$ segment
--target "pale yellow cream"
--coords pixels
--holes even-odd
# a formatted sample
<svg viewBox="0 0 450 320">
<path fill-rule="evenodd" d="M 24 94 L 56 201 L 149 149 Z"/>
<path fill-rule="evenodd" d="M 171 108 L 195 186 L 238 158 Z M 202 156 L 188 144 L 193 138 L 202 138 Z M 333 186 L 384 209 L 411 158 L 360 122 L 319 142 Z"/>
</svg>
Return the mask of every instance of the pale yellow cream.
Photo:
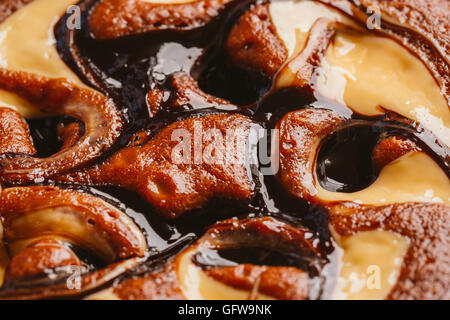
<svg viewBox="0 0 450 320">
<path fill-rule="evenodd" d="M 57 207 L 39 210 L 19 215 L 9 222 L 9 227 L 17 234 L 22 235 L 26 244 L 28 242 L 27 238 L 33 238 L 37 236 L 52 234 L 65 234 L 73 242 L 82 247 L 84 247 L 96 253 L 107 261 L 115 261 L 116 255 L 111 245 L 104 236 L 100 230 L 87 223 L 86 218 L 83 212 L 78 212 L 70 207 Z M 23 241 L 16 241 L 9 246 L 12 255 L 17 254 L 24 246 Z"/>
<path fill-rule="evenodd" d="M 58 21 L 66 12 L 70 6 L 78 2 L 78 0 L 35 0 L 17 11 L 5 20 L 0 26 L 0 68 L 3 68 L 14 71 L 22 71 L 36 74 L 52 78 L 65 78 L 75 83 L 80 86 L 85 86 L 80 80 L 61 59 L 56 49 L 56 42 L 53 30 L 55 25 Z M 42 115 L 37 108 L 16 95 L 11 93 L 6 93 L 0 90 L 0 106 L 11 107 L 15 109 L 25 117 L 37 117 Z"/>
<path fill-rule="evenodd" d="M 334 236 L 340 248 L 337 249 L 340 255 L 340 270 L 336 287 L 333 294 L 332 299 L 347 300 L 377 300 L 384 299 L 396 283 L 400 272 L 403 260 L 409 245 L 409 239 L 400 236 L 392 232 L 375 230 L 373 231 L 361 232 L 349 237 L 344 237 Z"/>
<path fill-rule="evenodd" d="M 4 107 L 12 109 L 16 111 L 20 114 L 26 119 L 42 117 L 45 116 L 45 113 L 41 112 L 38 108 L 26 100 L 22 98 L 18 95 L 14 93 L 6 91 L 0 89 L 0 108 Z"/>
<path fill-rule="evenodd" d="M 371 116 L 384 114 L 382 108 L 393 111 L 418 122 L 431 131 L 445 144 L 450 145 L 450 114 L 447 102 L 441 93 L 441 89 L 425 65 L 415 56 L 395 41 L 387 38 L 374 35 L 367 31 L 352 31 L 339 30 L 333 42 L 328 49 L 313 81 L 312 85 L 320 95 L 336 101 L 363 115 Z M 308 32 L 314 22 L 322 16 L 354 27 L 347 17 L 337 11 L 320 4 L 309 1 L 302 1 L 298 2 L 288 1 L 274 3 L 270 5 L 271 16 L 278 34 L 283 41 L 290 54 L 296 57 L 303 49 Z M 282 87 L 290 84 L 285 81 L 291 82 L 296 70 L 290 70 L 295 65 L 287 65 L 285 72 L 281 72 L 277 84 Z"/>
<path fill-rule="evenodd" d="M 3 244 L 0 244 L 0 287 L 3 285 L 5 273 L 7 267 L 9 263 L 9 258 L 7 254 L 6 250 Z"/>
<path fill-rule="evenodd" d="M 188 250 L 178 259 L 178 277 L 182 290 L 183 294 L 187 299 L 202 300 L 246 300 L 251 297 L 257 300 L 268 300 L 274 299 L 260 293 L 237 289 L 233 288 L 215 280 L 210 277 L 192 262 L 192 258 L 196 251 L 194 250 Z"/>
<path fill-rule="evenodd" d="M 351 193 L 330 192 L 320 187 L 316 187 L 317 192 L 316 197 L 325 201 L 346 201 L 370 205 L 381 205 L 405 202 L 428 202 L 450 204 L 450 182 L 447 176 L 441 168 L 436 164 L 434 160 L 424 153 L 416 153 L 412 152 L 392 162 L 382 169 L 379 176 L 375 182 L 367 188 L 357 192 Z"/>
</svg>

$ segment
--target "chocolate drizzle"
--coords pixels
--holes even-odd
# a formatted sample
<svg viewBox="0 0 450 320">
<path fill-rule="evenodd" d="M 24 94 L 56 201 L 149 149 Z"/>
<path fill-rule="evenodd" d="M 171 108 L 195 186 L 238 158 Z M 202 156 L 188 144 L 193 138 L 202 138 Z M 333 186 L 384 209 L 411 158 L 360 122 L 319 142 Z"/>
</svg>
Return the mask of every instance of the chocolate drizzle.
<svg viewBox="0 0 450 320">
<path fill-rule="evenodd" d="M 228 33 L 239 17 L 251 6 L 262 1 L 232 1 L 212 20 L 191 30 L 179 29 L 156 30 L 111 40 L 99 40 L 92 37 L 89 27 L 89 16 L 98 1 L 86 0 L 79 3 L 82 9 L 82 30 L 68 30 L 66 22 L 69 15 L 64 16 L 55 28 L 58 50 L 63 60 L 88 84 L 96 88 L 114 101 L 121 110 L 124 126 L 122 133 L 115 143 L 97 162 L 101 162 L 129 144 L 134 135 L 143 131 L 148 133 L 147 141 L 169 124 L 183 119 L 217 113 L 237 113 L 251 117 L 261 128 L 273 129 L 278 121 L 290 111 L 306 108 L 327 107 L 346 118 L 344 125 L 323 143 L 317 158 L 317 173 L 321 186 L 329 191 L 354 192 L 369 186 L 376 178 L 378 173 L 372 162 L 372 150 L 381 139 L 391 136 L 403 136 L 415 142 L 434 159 L 450 177 L 450 150 L 429 132 L 416 124 L 397 115 L 389 114 L 380 118 L 368 118 L 319 97 L 309 90 L 302 91 L 291 89 L 274 90 L 271 78 L 264 74 L 235 67 L 226 57 L 223 49 Z M 115 205 L 132 217 L 146 235 L 149 246 L 148 261 L 127 274 L 131 276 L 152 270 L 154 261 L 170 259 L 185 246 L 201 236 L 206 227 L 220 220 L 233 217 L 243 218 L 271 216 L 295 225 L 307 227 L 319 240 L 319 247 L 325 257 L 333 252 L 327 211 L 320 206 L 312 205 L 287 193 L 274 176 L 264 176 L 260 170 L 264 163 L 250 167 L 256 188 L 251 203 L 216 199 L 204 207 L 174 221 L 163 218 L 141 196 L 117 187 L 104 187 L 92 188 L 71 186 L 97 196 Z M 195 262 L 204 268 L 226 266 L 247 263 L 274 266 L 292 266 L 305 270 L 317 277 L 321 271 L 312 267 L 307 257 L 253 248 L 237 248 L 201 252 L 195 255 Z M 207 93 L 230 102 L 226 105 L 212 105 L 189 102 L 176 109 L 171 107 L 175 98 L 174 77 L 179 72 L 187 74 L 197 80 L 201 89 Z M 31 134 L 40 157 L 54 154 L 61 144 L 57 139 L 56 126 L 61 123 L 70 124 L 74 119 L 61 117 L 29 121 Z M 149 92 L 161 92 L 160 111 L 152 112 L 148 99 Z"/>
<path fill-rule="evenodd" d="M 74 70 L 113 99 L 121 107 L 126 126 L 119 143 L 111 150 L 116 150 L 127 144 L 134 133 L 146 129 L 152 136 L 169 123 L 185 118 L 212 113 L 236 112 L 252 116 L 263 128 L 270 129 L 288 112 L 298 110 L 299 106 L 312 107 L 325 105 L 344 114 L 349 120 L 348 125 L 325 142 L 318 156 L 317 170 L 321 185 L 328 190 L 350 192 L 363 189 L 373 182 L 377 175 L 370 160 L 372 150 L 381 137 L 397 134 L 409 137 L 423 145 L 449 175 L 449 150 L 437 143 L 431 133 L 424 131 L 418 133 L 413 123 L 400 118 L 396 125 L 390 119 L 366 118 L 328 101 L 322 101 L 308 91 L 302 92 L 296 89 L 271 90 L 272 80 L 266 75 L 249 70 L 239 69 L 227 60 L 223 48 L 228 32 L 238 19 L 255 1 L 239 1 L 229 4 L 220 15 L 207 24 L 191 30 L 156 30 L 133 36 L 128 36 L 112 40 L 95 40 L 90 35 L 88 21 L 89 15 L 96 1 L 81 2 L 83 9 L 83 28 L 79 31 L 66 30 L 64 17 L 55 30 L 58 41 L 58 50 L 68 65 L 77 66 Z M 188 243 L 202 234 L 204 228 L 216 221 L 233 216 L 241 218 L 256 216 L 273 216 L 296 225 L 305 225 L 318 235 L 324 248 L 331 243 L 326 211 L 290 196 L 273 176 L 264 176 L 256 167 L 251 169 L 257 189 L 251 205 L 241 205 L 227 201 L 217 200 L 193 214 L 174 222 L 169 222 L 159 217 L 143 199 L 130 192 L 115 188 L 102 188 L 105 192 L 120 200 L 125 208 L 131 208 L 144 214 L 153 235 L 148 240 L 156 255 L 171 249 L 174 243 L 184 242 Z M 188 104 L 177 111 L 169 108 L 173 98 L 172 76 L 180 71 L 191 75 L 198 80 L 200 87 L 206 92 L 241 106 L 235 109 Z M 214 252 L 214 260 L 209 255 L 205 261 L 204 255 L 196 256 L 196 261 L 201 265 L 231 263 L 246 249 L 237 249 L 232 252 Z M 147 95 L 150 90 L 159 90 L 163 92 L 162 106 L 156 116 L 150 115 Z M 290 259 L 281 259 L 279 264 L 290 265 Z M 273 258 L 259 263 L 269 264 L 280 259 Z M 328 246 L 325 252 L 331 253 L 332 248 Z M 80 66 L 87 68 L 87 74 Z M 75 49 L 78 55 L 73 55 Z"/>
</svg>

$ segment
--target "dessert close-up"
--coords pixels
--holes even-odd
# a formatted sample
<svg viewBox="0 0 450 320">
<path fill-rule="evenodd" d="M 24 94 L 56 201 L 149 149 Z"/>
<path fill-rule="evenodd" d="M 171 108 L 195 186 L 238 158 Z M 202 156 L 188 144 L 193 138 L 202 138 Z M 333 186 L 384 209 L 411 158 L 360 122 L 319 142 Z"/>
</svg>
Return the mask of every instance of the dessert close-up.
<svg viewBox="0 0 450 320">
<path fill-rule="evenodd" d="M 0 0 L 0 299 L 173 300 L 450 300 L 450 2 L 446 0 Z"/>
</svg>

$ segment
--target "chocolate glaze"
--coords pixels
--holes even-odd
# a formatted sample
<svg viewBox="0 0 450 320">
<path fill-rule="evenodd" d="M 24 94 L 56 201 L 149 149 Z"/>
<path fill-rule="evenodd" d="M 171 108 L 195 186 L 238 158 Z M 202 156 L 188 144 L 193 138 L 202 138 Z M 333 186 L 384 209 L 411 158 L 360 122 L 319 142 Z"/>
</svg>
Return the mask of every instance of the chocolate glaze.
<svg viewBox="0 0 450 320">
<path fill-rule="evenodd" d="M 34 155 L 36 150 L 30 137 L 29 127 L 23 119 L 20 114 L 13 110 L 8 108 L 0 108 L 0 117 L 3 119 L 0 125 L 0 135 L 2 139 L 0 143 L 0 154 L 5 154 L 10 153 Z"/>
<path fill-rule="evenodd" d="M 3 22 L 6 18 L 19 9 L 34 0 L 3 0 L 0 4 L 0 23 Z"/>
<path fill-rule="evenodd" d="M 396 115 L 379 118 L 367 118 L 315 95 L 310 87 L 278 90 L 272 88 L 272 79 L 286 59 L 286 51 L 276 35 L 264 1 L 199 1 L 195 4 L 171 5 L 167 10 L 180 13 L 176 19 L 163 19 L 158 5 L 130 0 L 82 1 L 82 30 L 67 30 L 66 23 L 67 16 L 63 17 L 55 28 L 58 50 L 62 58 L 84 81 L 112 99 L 122 112 L 123 128 L 120 138 L 91 166 L 85 166 L 85 171 L 105 164 L 127 146 L 141 148 L 173 122 L 214 114 L 250 117 L 253 124 L 270 130 L 291 111 L 318 107 L 332 110 L 340 125 L 323 143 L 319 153 L 317 167 L 321 185 L 328 190 L 349 192 L 362 189 L 374 181 L 382 165 L 372 164 L 372 154 L 385 138 L 400 137 L 429 153 L 449 175 L 449 150 L 428 131 L 418 131 L 418 125 Z M 172 264 L 166 264 L 182 249 L 203 234 L 206 227 L 218 221 L 235 216 L 241 218 L 271 216 L 295 226 L 309 229 L 319 241 L 318 249 L 321 256 L 328 256 L 333 250 L 328 224 L 330 211 L 333 224 L 342 224 L 331 208 L 313 204 L 286 191 L 286 184 L 272 176 L 261 175 L 261 165 L 250 167 L 254 189 L 243 202 L 215 198 L 192 208 L 179 219 L 170 221 L 159 215 L 160 210 L 138 194 L 117 187 L 101 186 L 94 188 L 78 185 L 75 180 L 65 179 L 64 185 L 97 196 L 126 212 L 141 228 L 146 236 L 149 247 L 146 261 L 127 273 L 124 280 L 115 290 L 121 298 L 182 298 Z M 305 258 L 271 251 L 243 261 L 247 248 L 213 251 L 211 256 L 197 255 L 195 261 L 207 269 L 225 264 L 245 264 L 295 267 L 316 275 L 320 270 L 309 270 L 305 263 Z M 448 65 L 424 36 L 383 20 L 383 32 L 402 41 L 408 48 L 417 47 L 415 52 L 425 52 L 424 60 L 435 75 L 443 78 L 440 83 L 448 100 Z M 38 156 L 45 157 L 55 153 L 68 139 L 58 140 L 57 125 L 78 125 L 74 132 L 85 130 L 83 126 L 68 117 L 28 121 Z M 414 15 L 396 11 L 393 18 L 417 27 Z M 6 1 L 13 4 L 0 11 L 6 16 L 25 1 Z M 406 289 L 395 289 L 390 298 L 406 298 Z M 351 6 L 355 20 L 360 19 L 359 7 Z M 324 1 L 338 6 L 349 1 Z M 113 16 L 119 13 L 121 23 L 113 23 Z M 162 278 L 167 280 L 165 288 L 157 285 Z M 440 206 L 435 211 L 448 212 L 448 207 Z M 448 41 L 436 36 L 438 42 L 445 46 Z M 392 159 L 399 156 L 384 155 L 380 159 Z M 430 37 L 437 34 L 431 30 L 425 34 Z M 206 13 L 204 5 L 215 9 Z M 442 290 L 438 289 L 435 296 L 442 297 Z M 60 292 L 56 283 L 52 293 Z M 313 298 L 327 297 L 325 292 Z M 260 23 L 252 24 L 250 19 L 257 19 Z M 356 168 L 351 173 L 344 168 Z M 413 238 L 413 233 L 404 233 Z M 226 277 L 218 274 L 214 278 Z"/>
</svg>

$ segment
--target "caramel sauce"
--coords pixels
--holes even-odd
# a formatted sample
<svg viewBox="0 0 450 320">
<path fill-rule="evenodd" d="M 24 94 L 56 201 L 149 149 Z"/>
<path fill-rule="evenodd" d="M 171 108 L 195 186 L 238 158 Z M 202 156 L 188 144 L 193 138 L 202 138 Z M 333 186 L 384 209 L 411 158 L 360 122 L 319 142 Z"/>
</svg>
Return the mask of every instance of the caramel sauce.
<svg viewBox="0 0 450 320">
<path fill-rule="evenodd" d="M 121 109 L 126 125 L 122 136 L 113 148 L 106 153 L 104 158 L 127 145 L 135 133 L 145 130 L 153 135 L 169 123 L 190 117 L 214 113 L 240 113 L 252 117 L 261 127 L 271 129 L 287 112 L 304 107 L 327 107 L 345 115 L 349 119 L 376 123 L 386 109 L 422 124 L 428 131 L 418 132 L 414 126 L 407 125 L 396 128 L 396 132 L 420 142 L 426 152 L 407 155 L 388 165 L 380 172 L 374 171 L 369 150 L 383 133 L 364 135 L 364 129 L 356 128 L 362 137 L 361 143 L 349 147 L 345 160 L 324 147 L 318 157 L 315 186 L 320 198 L 326 201 L 350 201 L 372 205 L 410 201 L 450 203 L 450 189 L 448 163 L 448 141 L 449 119 L 448 106 L 440 93 L 436 82 L 423 64 L 403 47 L 389 39 L 370 35 L 339 33 L 327 51 L 312 88 L 313 94 L 293 92 L 288 89 L 271 92 L 272 81 L 264 75 L 238 70 L 227 61 L 222 52 L 227 33 L 240 16 L 254 1 L 247 0 L 228 6 L 220 16 L 205 26 L 188 31 L 165 30 L 113 40 L 95 40 L 88 33 L 87 14 L 96 1 L 80 1 L 83 17 L 81 30 L 68 30 L 66 24 L 67 15 L 56 21 L 75 0 L 59 0 L 57 6 L 47 0 L 36 0 L 0 24 L 0 66 L 55 77 L 64 77 L 81 86 L 91 86 L 111 97 Z M 219 199 L 177 221 L 170 222 L 160 217 L 146 201 L 134 193 L 114 187 L 76 188 L 95 195 L 116 206 L 132 218 L 143 231 L 149 246 L 148 261 L 140 267 L 152 271 L 151 262 L 163 256 L 165 260 L 173 257 L 202 234 L 205 228 L 219 220 L 232 217 L 274 216 L 294 224 L 306 226 L 319 238 L 324 255 L 332 255 L 334 249 L 326 212 L 322 207 L 291 197 L 273 176 L 264 176 L 257 167 L 251 168 L 257 189 L 250 205 Z M 375 294 L 349 289 L 347 283 L 352 272 L 361 273 L 368 263 L 379 263 L 378 257 L 389 254 L 384 271 L 394 277 L 407 246 L 407 240 L 391 234 L 374 231 L 337 241 L 336 250 L 344 250 L 337 292 L 332 288 L 323 289 L 318 297 L 383 298 L 391 287 L 383 276 L 383 289 Z M 244 262 L 245 251 L 232 252 L 218 252 L 214 261 L 207 261 L 189 251 L 180 258 L 180 280 L 185 296 L 189 298 L 234 299 L 248 299 L 249 292 L 231 288 L 208 277 L 202 268 L 224 264 L 249 263 L 269 265 L 291 265 L 311 272 L 304 260 L 270 253 Z M 310 1 L 294 2 L 272 1 L 270 9 L 279 37 L 283 40 L 291 58 L 299 54 L 305 46 L 308 33 L 315 19 L 324 16 L 343 23 L 354 25 L 352 20 L 337 10 Z M 171 75 L 178 71 L 189 73 L 198 80 L 202 89 L 239 105 L 236 109 L 189 104 L 177 111 L 168 111 L 166 107 L 172 99 Z M 47 118 L 29 121 L 32 134 L 40 156 L 55 153 L 60 146 L 55 133 L 57 123 L 73 121 L 65 118 Z M 0 91 L 0 105 L 14 107 L 26 118 L 42 117 L 30 104 L 13 94 Z M 164 94 L 161 111 L 154 117 L 149 111 L 147 92 L 153 89 L 163 90 Z M 297 9 L 308 11 L 312 14 L 292 28 L 292 18 L 299 18 Z M 367 250 L 377 253 L 360 264 L 355 257 Z M 353 141 L 344 135 L 334 142 L 341 146 Z M 73 56 L 72 45 L 78 50 L 81 62 Z M 365 144 L 367 151 L 362 158 L 357 154 Z M 0 247 L 0 285 L 2 278 L 2 252 Z M 383 59 L 387 47 L 392 53 L 388 60 Z M 168 0 L 147 0 L 156 3 L 174 3 Z M 393 71 L 400 63 L 403 67 L 398 74 Z M 81 70 L 80 63 L 89 70 L 87 75 Z M 420 74 L 420 83 L 410 75 Z M 259 294 L 258 298 L 267 300 L 271 297 Z M 383 89 L 392 84 L 390 94 Z M 76 221 L 69 221 L 68 227 L 77 225 Z M 418 106 L 412 110 L 408 107 L 412 103 Z M 371 83 L 380 77 L 384 82 Z M 191 0 L 175 0 L 177 4 Z M 328 159 L 332 166 L 324 165 Z M 24 37 L 28 41 L 16 41 Z"/>
<path fill-rule="evenodd" d="M 332 297 L 333 299 L 366 300 L 381 300 L 387 295 L 395 284 L 397 280 L 403 260 L 405 254 L 409 245 L 409 240 L 394 233 L 385 231 L 375 231 L 361 232 L 349 237 L 342 237 L 335 235 L 338 243 L 341 256 L 340 261 L 341 267 L 335 291 Z"/>
</svg>

